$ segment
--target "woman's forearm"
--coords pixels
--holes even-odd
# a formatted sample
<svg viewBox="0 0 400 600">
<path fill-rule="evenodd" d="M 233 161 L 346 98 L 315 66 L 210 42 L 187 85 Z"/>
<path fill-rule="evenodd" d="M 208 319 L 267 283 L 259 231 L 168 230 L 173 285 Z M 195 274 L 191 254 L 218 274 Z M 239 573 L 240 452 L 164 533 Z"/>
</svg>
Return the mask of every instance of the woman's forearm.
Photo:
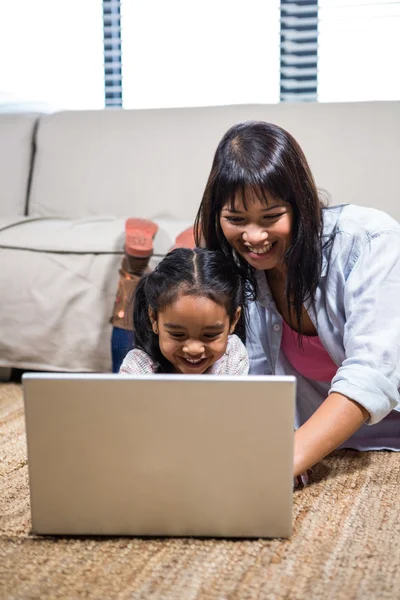
<svg viewBox="0 0 400 600">
<path fill-rule="evenodd" d="M 368 411 L 351 399 L 338 393 L 331 393 L 311 417 L 295 432 L 294 453 L 294 476 L 299 475 L 314 465 L 339 446 L 359 429 L 369 417 Z"/>
</svg>

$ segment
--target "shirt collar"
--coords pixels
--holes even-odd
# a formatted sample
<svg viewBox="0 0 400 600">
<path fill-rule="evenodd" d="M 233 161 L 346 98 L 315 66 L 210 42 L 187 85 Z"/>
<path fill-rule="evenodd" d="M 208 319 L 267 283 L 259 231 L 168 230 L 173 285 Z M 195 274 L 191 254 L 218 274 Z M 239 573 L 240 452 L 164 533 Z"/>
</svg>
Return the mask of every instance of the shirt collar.
<svg viewBox="0 0 400 600">
<path fill-rule="evenodd" d="M 257 302 L 266 308 L 276 307 L 271 291 L 266 278 L 265 271 L 257 270 L 255 274 L 256 282 L 257 286 L 256 297 Z M 327 254 L 323 251 L 322 259 L 321 274 L 321 278 L 326 277 L 328 270 L 328 266 L 329 266 Z"/>
</svg>

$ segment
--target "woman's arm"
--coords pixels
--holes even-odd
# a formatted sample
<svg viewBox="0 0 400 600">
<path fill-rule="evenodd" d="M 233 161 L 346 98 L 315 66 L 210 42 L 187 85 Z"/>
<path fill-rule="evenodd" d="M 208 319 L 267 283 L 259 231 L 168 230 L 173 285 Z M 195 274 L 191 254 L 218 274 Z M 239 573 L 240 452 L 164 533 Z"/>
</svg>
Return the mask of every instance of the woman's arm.
<svg viewBox="0 0 400 600">
<path fill-rule="evenodd" d="M 353 435 L 366 421 L 372 426 L 386 416 L 398 404 L 400 383 L 400 346 L 399 342 L 400 320 L 400 304 L 398 300 L 400 292 L 400 232 L 397 224 L 388 221 L 385 231 L 366 234 L 361 238 L 356 260 L 352 262 L 350 271 L 347 261 L 341 266 L 346 277 L 343 292 L 343 302 L 346 319 L 343 340 L 346 356 L 332 381 L 329 395 L 311 417 L 295 434 L 294 473 L 298 475 L 315 464 Z M 335 280 L 330 294 L 337 294 L 340 288 Z"/>
<path fill-rule="evenodd" d="M 362 426 L 369 417 L 368 411 L 356 402 L 339 393 L 331 393 L 314 413 L 295 433 L 294 454 L 294 477 L 298 476 L 317 463 L 339 446 Z"/>
</svg>

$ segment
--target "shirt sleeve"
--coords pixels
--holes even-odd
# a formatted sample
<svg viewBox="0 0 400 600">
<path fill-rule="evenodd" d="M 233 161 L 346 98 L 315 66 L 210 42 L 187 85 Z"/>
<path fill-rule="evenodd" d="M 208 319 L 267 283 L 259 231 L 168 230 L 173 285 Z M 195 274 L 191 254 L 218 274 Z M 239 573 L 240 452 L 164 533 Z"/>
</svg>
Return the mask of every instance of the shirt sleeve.
<svg viewBox="0 0 400 600">
<path fill-rule="evenodd" d="M 127 353 L 120 368 L 119 373 L 144 375 L 147 374 L 154 374 L 157 370 L 158 366 L 144 351 L 135 348 Z"/>
<path fill-rule="evenodd" d="M 346 280 L 344 290 L 344 309 L 346 318 L 343 341 L 345 352 L 345 359 L 333 379 L 330 392 L 338 392 L 354 400 L 366 409 L 370 415 L 369 424 L 377 423 L 399 404 L 400 366 L 400 232 L 388 231 L 367 239 Z"/>
<path fill-rule="evenodd" d="M 234 335 L 229 335 L 226 352 L 210 369 L 209 373 L 215 375 L 247 375 L 249 370 L 249 363 L 248 354 L 246 348 L 238 336 Z"/>
</svg>

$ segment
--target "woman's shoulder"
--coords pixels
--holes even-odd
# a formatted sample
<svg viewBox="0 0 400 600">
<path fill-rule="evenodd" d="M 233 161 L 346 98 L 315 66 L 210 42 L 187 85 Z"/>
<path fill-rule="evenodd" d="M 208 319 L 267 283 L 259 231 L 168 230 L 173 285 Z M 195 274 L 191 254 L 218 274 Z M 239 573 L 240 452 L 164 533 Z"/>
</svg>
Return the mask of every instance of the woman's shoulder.
<svg viewBox="0 0 400 600">
<path fill-rule="evenodd" d="M 400 224 L 387 214 L 376 209 L 349 204 L 328 207 L 323 209 L 323 215 L 324 225 L 322 243 L 323 241 L 323 257 L 322 274 L 326 273 L 328 268 L 333 269 L 347 277 L 359 258 L 364 255 L 364 251 L 367 250 L 369 258 L 374 254 L 380 259 L 383 247 L 388 249 L 385 255 L 388 262 L 397 261 L 400 257 Z"/>
<path fill-rule="evenodd" d="M 342 204 L 323 208 L 323 223 L 324 227 L 323 232 L 324 236 L 341 233 L 353 236 L 358 235 L 362 237 L 366 235 L 371 236 L 387 232 L 395 232 L 400 233 L 400 224 L 388 214 L 378 209 L 351 204 Z"/>
<path fill-rule="evenodd" d="M 151 374 L 157 372 L 158 367 L 157 363 L 152 360 L 144 351 L 136 348 L 135 348 L 128 352 L 123 361 L 119 371 L 120 373 L 131 374 Z"/>
</svg>

